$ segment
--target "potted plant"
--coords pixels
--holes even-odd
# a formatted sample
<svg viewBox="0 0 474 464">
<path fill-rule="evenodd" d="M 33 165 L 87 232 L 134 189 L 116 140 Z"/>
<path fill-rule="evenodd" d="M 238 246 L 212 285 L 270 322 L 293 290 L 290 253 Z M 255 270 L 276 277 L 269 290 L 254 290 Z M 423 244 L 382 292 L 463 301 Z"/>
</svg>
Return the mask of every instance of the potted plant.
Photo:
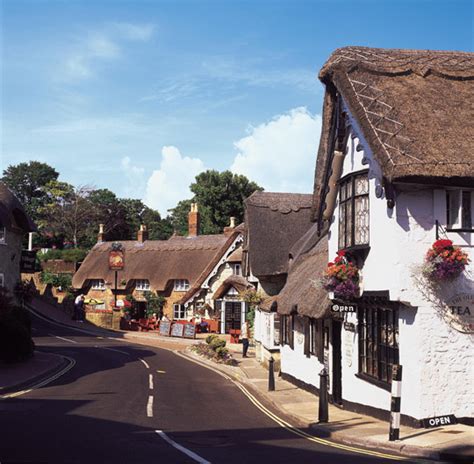
<svg viewBox="0 0 474 464">
<path fill-rule="evenodd" d="M 345 251 L 338 251 L 336 257 L 333 262 L 329 262 L 323 276 L 323 286 L 326 290 L 334 293 L 335 298 L 346 300 L 350 300 L 359 297 L 360 290 L 359 285 L 360 276 L 359 275 L 359 270 L 356 265 L 348 260 Z"/>
<path fill-rule="evenodd" d="M 423 270 L 423 274 L 431 280 L 438 282 L 449 280 L 451 280 L 457 277 L 464 271 L 466 266 L 469 262 L 468 254 L 459 247 L 458 246 L 454 246 L 452 241 L 447 239 L 441 239 L 435 241 L 426 254 Z"/>
</svg>

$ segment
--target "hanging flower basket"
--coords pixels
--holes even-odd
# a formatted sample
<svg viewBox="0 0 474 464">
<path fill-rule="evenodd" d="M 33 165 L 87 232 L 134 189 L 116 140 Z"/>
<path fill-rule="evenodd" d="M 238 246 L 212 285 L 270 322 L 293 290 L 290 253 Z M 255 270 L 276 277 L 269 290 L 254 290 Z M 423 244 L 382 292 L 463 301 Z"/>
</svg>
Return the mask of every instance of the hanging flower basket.
<svg viewBox="0 0 474 464">
<path fill-rule="evenodd" d="M 335 297 L 344 300 L 350 300 L 358 297 L 360 292 L 359 283 L 359 270 L 356 265 L 350 262 L 346 257 L 344 251 L 338 251 L 336 257 L 333 262 L 329 262 L 323 276 L 323 285 L 326 290 L 334 293 Z"/>
<path fill-rule="evenodd" d="M 452 240 L 442 239 L 434 242 L 432 246 L 427 252 L 425 258 L 425 262 L 423 270 L 423 274 L 430 279 L 440 282 L 440 281 L 451 280 L 459 276 L 464 270 L 469 261 L 467 253 L 463 252 L 460 247 L 454 246 Z"/>
</svg>

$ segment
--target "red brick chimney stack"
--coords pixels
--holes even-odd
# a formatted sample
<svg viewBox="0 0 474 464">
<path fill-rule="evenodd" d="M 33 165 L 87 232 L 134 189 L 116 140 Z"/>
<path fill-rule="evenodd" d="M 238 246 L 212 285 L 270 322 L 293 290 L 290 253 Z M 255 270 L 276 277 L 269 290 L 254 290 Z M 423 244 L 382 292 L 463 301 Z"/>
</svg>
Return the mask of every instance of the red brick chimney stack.
<svg viewBox="0 0 474 464">
<path fill-rule="evenodd" d="M 99 230 L 97 238 L 97 243 L 101 243 L 105 241 L 104 226 L 104 224 L 99 224 Z"/>
<path fill-rule="evenodd" d="M 191 209 L 188 215 L 188 236 L 190 237 L 194 237 L 199 235 L 200 225 L 200 214 L 198 210 L 198 206 L 196 202 L 191 204 Z"/>
<path fill-rule="evenodd" d="M 146 225 L 142 224 L 141 224 L 138 232 L 137 237 L 138 242 L 142 243 L 147 240 L 148 240 L 148 233 Z"/>
</svg>

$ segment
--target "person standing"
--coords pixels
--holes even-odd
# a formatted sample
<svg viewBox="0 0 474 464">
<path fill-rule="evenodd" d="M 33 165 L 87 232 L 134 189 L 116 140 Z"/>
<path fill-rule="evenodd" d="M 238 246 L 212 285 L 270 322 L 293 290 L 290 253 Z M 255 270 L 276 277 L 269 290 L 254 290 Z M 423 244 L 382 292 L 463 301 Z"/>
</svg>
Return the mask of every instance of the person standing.
<svg viewBox="0 0 474 464">
<path fill-rule="evenodd" d="M 250 332 L 248 320 L 243 323 L 241 334 L 241 338 L 243 349 L 243 358 L 248 358 L 247 353 L 249 345 L 249 332 Z"/>
<path fill-rule="evenodd" d="M 76 297 L 74 307 L 74 315 L 73 319 L 78 321 L 80 322 L 84 322 L 84 303 L 85 297 L 82 293 Z"/>
</svg>

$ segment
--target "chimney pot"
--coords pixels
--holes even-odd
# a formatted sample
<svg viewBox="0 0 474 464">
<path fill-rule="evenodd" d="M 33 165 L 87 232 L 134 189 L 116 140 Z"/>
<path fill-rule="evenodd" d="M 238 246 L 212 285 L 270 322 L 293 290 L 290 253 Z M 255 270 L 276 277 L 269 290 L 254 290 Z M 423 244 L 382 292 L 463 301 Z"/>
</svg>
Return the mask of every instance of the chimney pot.
<svg viewBox="0 0 474 464">
<path fill-rule="evenodd" d="M 99 224 L 99 230 L 97 238 L 97 242 L 100 243 L 104 242 L 105 240 L 104 228 L 104 224 Z"/>
<path fill-rule="evenodd" d="M 142 243 L 148 239 L 148 233 L 146 225 L 142 224 L 141 224 L 138 232 L 137 237 L 138 242 Z"/>
<path fill-rule="evenodd" d="M 191 207 L 190 211 L 188 215 L 188 236 L 193 237 L 199 235 L 200 223 L 200 214 L 198 210 L 198 206 L 197 203 L 191 203 Z"/>
</svg>

